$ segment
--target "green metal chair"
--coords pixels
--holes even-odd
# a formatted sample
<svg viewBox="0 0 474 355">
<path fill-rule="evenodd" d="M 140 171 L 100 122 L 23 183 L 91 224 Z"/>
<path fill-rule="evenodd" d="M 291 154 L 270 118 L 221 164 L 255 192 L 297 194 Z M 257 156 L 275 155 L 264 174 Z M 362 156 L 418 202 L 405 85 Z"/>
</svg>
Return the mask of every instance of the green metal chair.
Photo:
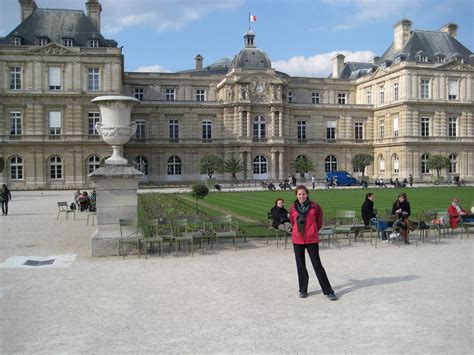
<svg viewBox="0 0 474 355">
<path fill-rule="evenodd" d="M 149 243 L 151 251 L 154 251 L 154 245 L 159 243 L 160 249 L 160 254 L 163 259 L 164 255 L 163 250 L 164 237 L 159 235 L 160 229 L 160 219 L 151 219 L 144 222 L 145 227 L 143 236 L 142 241 L 144 243 L 145 255 L 147 260 L 148 249 L 147 246 Z"/>
<path fill-rule="evenodd" d="M 434 222 L 438 216 L 437 212 L 433 211 L 426 210 L 420 212 L 418 222 L 418 226 L 420 234 L 419 233 L 420 240 L 424 243 L 428 236 L 430 231 L 433 230 L 435 231 L 435 240 L 437 245 L 441 235 L 439 227 Z"/>
<path fill-rule="evenodd" d="M 136 220 L 132 219 L 119 219 L 120 232 L 119 245 L 119 255 L 122 255 L 123 259 L 125 259 L 124 244 L 137 244 L 138 253 L 139 259 L 141 254 L 140 247 L 140 242 L 143 237 L 143 232 L 139 226 Z"/>
<path fill-rule="evenodd" d="M 192 233 L 188 232 L 188 222 L 186 218 L 179 218 L 172 221 L 173 232 L 173 236 L 172 241 L 175 245 L 176 256 L 178 256 L 178 249 L 182 242 L 183 246 L 183 253 L 185 249 L 184 247 L 185 243 L 188 243 L 190 253 L 193 257 L 194 253 L 194 239 Z"/>
<path fill-rule="evenodd" d="M 220 216 L 216 216 L 211 219 L 211 225 L 210 223 L 212 236 L 211 243 L 211 249 L 213 244 L 213 240 L 215 239 L 217 247 L 217 252 L 219 249 L 219 239 L 232 238 L 234 243 L 234 248 L 236 248 L 236 240 L 238 229 L 238 225 L 237 221 L 233 221 L 231 215 L 222 215 Z"/>
<path fill-rule="evenodd" d="M 351 210 L 341 210 L 336 212 L 336 218 L 334 230 L 334 235 L 337 243 L 339 243 L 339 239 L 338 234 L 346 234 L 350 246 L 351 242 L 351 235 L 354 231 L 354 226 L 357 222 L 355 215 L 355 211 Z"/>
<path fill-rule="evenodd" d="M 188 233 L 192 234 L 193 240 L 199 240 L 200 244 L 200 248 L 202 252 L 203 249 L 203 240 L 207 238 L 209 243 L 209 237 L 207 233 L 206 226 L 206 222 L 197 215 L 195 216 L 186 216 L 186 217 L 188 224 Z"/>
<path fill-rule="evenodd" d="M 66 220 L 68 220 L 69 214 L 72 212 L 75 220 L 75 210 L 70 208 L 70 207 L 67 202 L 68 201 L 60 201 L 62 202 L 57 202 L 58 209 L 57 220 L 58 220 L 61 213 L 64 213 L 66 216 Z"/>
<path fill-rule="evenodd" d="M 277 249 L 279 246 L 279 241 L 281 237 L 281 233 L 283 233 L 285 238 L 285 249 L 287 244 L 288 233 L 287 231 L 276 228 L 273 225 L 273 217 L 271 212 L 267 212 L 267 224 L 266 239 L 267 245 L 269 242 L 269 238 L 270 234 L 274 235 L 277 245 Z"/>
</svg>

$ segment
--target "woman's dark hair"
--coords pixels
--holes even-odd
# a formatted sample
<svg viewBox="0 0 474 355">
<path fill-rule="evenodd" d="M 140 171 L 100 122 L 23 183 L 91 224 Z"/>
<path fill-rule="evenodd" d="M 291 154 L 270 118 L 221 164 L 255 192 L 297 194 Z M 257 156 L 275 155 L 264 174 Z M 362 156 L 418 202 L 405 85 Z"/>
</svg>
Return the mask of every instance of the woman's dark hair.
<svg viewBox="0 0 474 355">
<path fill-rule="evenodd" d="M 366 200 L 371 196 L 373 196 L 373 193 L 369 192 L 366 194 Z"/>
<path fill-rule="evenodd" d="M 395 202 L 395 203 L 398 209 L 400 207 L 400 203 L 399 198 L 402 197 L 403 197 L 406 202 L 408 202 L 407 194 L 403 192 L 404 193 L 400 193 L 397 198 Z"/>
<path fill-rule="evenodd" d="M 275 203 L 275 207 L 276 206 L 279 200 L 280 202 L 280 199 L 283 203 L 285 201 L 281 198 L 277 198 L 275 201 L 274 205 Z"/>
<path fill-rule="evenodd" d="M 295 195 L 297 194 L 298 190 L 304 190 L 309 197 L 309 191 L 306 186 L 302 185 L 298 185 L 297 187 L 296 185 L 295 191 Z"/>
</svg>

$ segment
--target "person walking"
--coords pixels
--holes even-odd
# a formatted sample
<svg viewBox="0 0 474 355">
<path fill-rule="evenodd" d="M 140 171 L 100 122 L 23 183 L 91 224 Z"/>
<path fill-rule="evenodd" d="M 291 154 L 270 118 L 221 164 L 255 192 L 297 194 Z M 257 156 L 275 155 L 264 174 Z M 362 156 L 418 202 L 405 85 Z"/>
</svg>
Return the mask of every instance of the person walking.
<svg viewBox="0 0 474 355">
<path fill-rule="evenodd" d="M 316 179 L 314 174 L 311 179 L 312 183 L 312 189 L 314 190 L 316 186 Z"/>
<path fill-rule="evenodd" d="M 392 214 L 396 214 L 399 220 L 393 224 L 400 228 L 402 233 L 403 239 L 405 244 L 410 244 L 408 237 L 408 231 L 410 227 L 409 221 L 409 217 L 411 213 L 410 202 L 409 204 L 408 199 L 406 193 L 399 194 L 397 199 L 394 203 L 392 207 Z"/>
<path fill-rule="evenodd" d="M 6 184 L 2 184 L 2 189 L 0 193 L 0 198 L 2 206 L 2 216 L 7 216 L 8 214 L 8 203 L 11 199 L 11 193 Z"/>
<path fill-rule="evenodd" d="M 318 231 L 323 227 L 323 213 L 321 207 L 316 202 L 310 201 L 308 189 L 304 185 L 300 185 L 295 188 L 296 199 L 290 209 L 290 222 L 292 226 L 292 241 L 296 260 L 299 288 L 299 298 L 306 298 L 308 295 L 308 286 L 309 276 L 306 268 L 305 253 L 306 249 L 323 292 L 332 302 L 338 299 L 333 290 L 319 256 L 319 238 Z"/>
</svg>

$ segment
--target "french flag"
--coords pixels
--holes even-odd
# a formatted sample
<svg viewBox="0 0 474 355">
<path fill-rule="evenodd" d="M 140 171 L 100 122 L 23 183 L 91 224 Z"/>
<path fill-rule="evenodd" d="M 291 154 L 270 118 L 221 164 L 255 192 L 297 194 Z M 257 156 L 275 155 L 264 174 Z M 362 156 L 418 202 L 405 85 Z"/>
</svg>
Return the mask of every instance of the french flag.
<svg viewBox="0 0 474 355">
<path fill-rule="evenodd" d="M 256 19 L 256 15 L 254 15 L 250 14 L 249 17 L 249 21 L 252 22 L 256 22 L 257 18 Z"/>
</svg>

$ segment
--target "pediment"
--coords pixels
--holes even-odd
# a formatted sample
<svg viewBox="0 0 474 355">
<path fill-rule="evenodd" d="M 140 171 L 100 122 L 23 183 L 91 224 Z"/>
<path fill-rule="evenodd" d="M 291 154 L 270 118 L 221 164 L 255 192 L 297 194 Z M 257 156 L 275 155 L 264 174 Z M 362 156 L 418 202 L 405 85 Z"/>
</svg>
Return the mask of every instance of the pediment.
<svg viewBox="0 0 474 355">
<path fill-rule="evenodd" d="M 448 70 L 456 70 L 471 71 L 474 69 L 470 66 L 465 64 L 458 61 L 452 60 L 452 61 L 445 63 L 444 63 L 436 67 L 438 68 Z"/>
<path fill-rule="evenodd" d="M 371 79 L 375 79 L 383 76 L 387 74 L 387 70 L 383 69 L 385 68 L 378 67 L 374 73 L 372 74 Z"/>
<path fill-rule="evenodd" d="M 52 55 L 61 55 L 78 54 L 78 51 L 64 46 L 54 42 L 53 43 L 49 43 L 48 45 L 35 48 L 29 51 L 29 53 L 35 54 Z"/>
</svg>

